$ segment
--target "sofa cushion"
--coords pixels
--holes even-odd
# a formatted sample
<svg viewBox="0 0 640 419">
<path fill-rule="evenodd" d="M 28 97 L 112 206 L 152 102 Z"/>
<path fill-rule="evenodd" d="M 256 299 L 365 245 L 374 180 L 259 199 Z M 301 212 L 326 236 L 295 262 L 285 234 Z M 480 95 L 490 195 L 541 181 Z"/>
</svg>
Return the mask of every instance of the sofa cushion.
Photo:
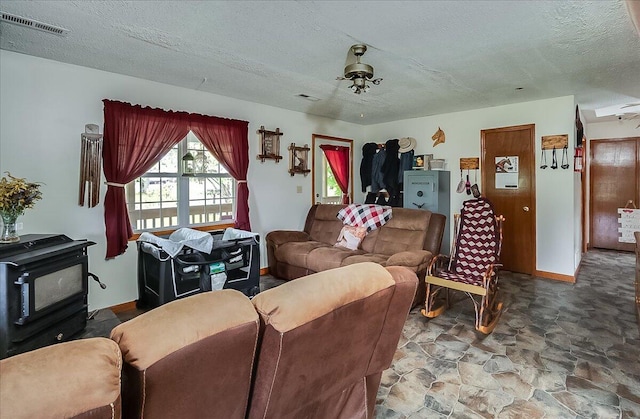
<svg viewBox="0 0 640 419">
<path fill-rule="evenodd" d="M 281 333 L 285 333 L 334 311 L 339 308 L 359 300 L 365 299 L 390 289 L 396 284 L 393 277 L 387 270 L 376 264 L 369 263 L 356 267 L 349 267 L 327 272 L 321 272 L 304 277 L 258 294 L 252 301 L 263 322 Z"/>
<path fill-rule="evenodd" d="M 394 208 L 393 213 L 393 218 L 379 230 L 373 252 L 374 253 L 389 255 L 404 251 L 423 250 L 431 216 L 431 212 L 427 211 L 422 211 L 400 208 Z"/>
<path fill-rule="evenodd" d="M 333 246 L 331 247 L 319 247 L 312 250 L 309 254 L 306 265 L 311 271 L 318 272 L 343 266 L 343 260 L 353 255 L 365 253 L 361 250 L 351 250 Z"/>
<path fill-rule="evenodd" d="M 198 294 L 189 297 L 189 304 L 184 304 L 182 299 L 173 301 L 117 326 L 111 331 L 111 339 L 118 343 L 125 361 L 139 370 L 145 370 L 158 361 L 177 351 L 182 350 L 185 346 L 196 343 L 206 338 L 251 322 L 257 322 L 257 317 L 244 295 L 237 290 L 220 290 L 220 291 Z M 206 311 L 206 316 L 198 315 Z M 185 327 L 185 323 L 190 323 L 190 327 Z M 152 340 L 155 345 L 148 345 Z M 197 322 L 192 321 L 197 318 Z"/>
<path fill-rule="evenodd" d="M 17 419 L 89 417 L 96 418 L 107 418 L 120 417 L 120 374 L 122 363 L 121 353 L 116 343 L 105 338 L 89 338 L 48 346 L 8 358 L 0 361 L 0 417 Z"/>
<path fill-rule="evenodd" d="M 320 205 L 316 208 L 313 221 L 308 232 L 312 240 L 332 245 L 336 243 L 339 234 L 344 224 L 337 217 L 338 212 L 344 205 Z"/>
<path fill-rule="evenodd" d="M 431 252 L 424 250 L 420 250 L 418 251 L 408 251 L 396 253 L 390 256 L 387 262 L 387 266 L 404 266 L 410 268 L 415 272 L 426 271 L 429 263 L 432 259 L 433 256 Z"/>
<path fill-rule="evenodd" d="M 371 262 L 376 263 L 382 266 L 386 266 L 388 257 L 389 256 L 369 253 L 355 254 L 352 253 L 349 257 L 345 258 L 342 262 L 342 266 L 352 265 L 352 264 L 364 262 Z"/>
<path fill-rule="evenodd" d="M 280 262 L 299 267 L 308 267 L 308 257 L 311 251 L 317 248 L 326 247 L 335 248 L 332 246 L 335 241 L 330 244 L 317 241 L 297 242 L 284 243 L 275 249 L 275 256 Z"/>
</svg>

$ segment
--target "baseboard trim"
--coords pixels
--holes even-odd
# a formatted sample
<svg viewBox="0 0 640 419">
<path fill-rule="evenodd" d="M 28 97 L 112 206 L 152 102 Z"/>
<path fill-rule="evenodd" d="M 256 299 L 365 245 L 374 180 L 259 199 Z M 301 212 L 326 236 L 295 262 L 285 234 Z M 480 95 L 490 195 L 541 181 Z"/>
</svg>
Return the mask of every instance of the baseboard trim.
<svg viewBox="0 0 640 419">
<path fill-rule="evenodd" d="M 259 273 L 261 276 L 264 275 L 268 275 L 269 273 L 269 268 L 267 267 L 263 268 L 261 268 Z"/>
<path fill-rule="evenodd" d="M 576 282 L 575 277 L 576 276 L 560 274 L 556 273 L 537 270 L 535 272 L 535 276 L 550 279 L 561 281 L 565 282 L 574 283 Z"/>
<path fill-rule="evenodd" d="M 117 314 L 118 313 L 126 311 L 134 310 L 137 308 L 136 305 L 136 301 L 129 301 L 131 302 L 127 302 L 113 306 L 109 307 L 113 313 Z"/>
</svg>

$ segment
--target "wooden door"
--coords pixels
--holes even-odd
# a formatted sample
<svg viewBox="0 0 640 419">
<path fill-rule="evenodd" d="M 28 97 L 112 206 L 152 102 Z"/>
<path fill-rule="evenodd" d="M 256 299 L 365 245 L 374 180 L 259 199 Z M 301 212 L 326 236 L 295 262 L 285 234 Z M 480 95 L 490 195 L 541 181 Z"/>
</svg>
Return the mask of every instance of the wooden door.
<svg viewBox="0 0 640 419">
<path fill-rule="evenodd" d="M 505 217 L 501 258 L 503 269 L 533 275 L 536 268 L 536 224 L 535 179 L 535 136 L 535 124 L 484 130 L 481 131 L 482 149 L 482 192 L 493 204 L 497 214 L 501 214 Z M 496 184 L 496 158 L 512 157 L 517 156 L 518 160 L 517 187 L 507 186 Z"/>
<path fill-rule="evenodd" d="M 633 200 L 637 207 L 640 203 L 640 138 L 629 138 L 625 139 L 590 140 L 590 243 L 591 247 L 617 250 L 634 251 L 634 244 L 619 243 L 618 220 L 617 209 L 625 206 L 629 200 Z"/>
</svg>

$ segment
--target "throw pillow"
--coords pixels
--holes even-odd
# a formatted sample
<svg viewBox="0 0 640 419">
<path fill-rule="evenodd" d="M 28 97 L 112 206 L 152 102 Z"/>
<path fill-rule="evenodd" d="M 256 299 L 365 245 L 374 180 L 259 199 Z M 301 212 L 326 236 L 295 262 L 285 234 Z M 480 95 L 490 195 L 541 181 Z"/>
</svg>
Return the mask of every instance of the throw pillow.
<svg viewBox="0 0 640 419">
<path fill-rule="evenodd" d="M 352 250 L 357 250 L 361 242 L 367 234 L 367 227 L 357 227 L 344 225 L 342 229 L 334 246 L 339 247 L 343 247 Z"/>
</svg>

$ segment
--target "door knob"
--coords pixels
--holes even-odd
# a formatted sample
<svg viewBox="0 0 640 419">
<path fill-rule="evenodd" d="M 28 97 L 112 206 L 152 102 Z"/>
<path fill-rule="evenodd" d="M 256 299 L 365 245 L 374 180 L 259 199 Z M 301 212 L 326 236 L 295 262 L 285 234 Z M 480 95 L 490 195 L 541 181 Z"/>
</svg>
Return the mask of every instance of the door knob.
<svg viewBox="0 0 640 419">
<path fill-rule="evenodd" d="M 528 212 L 530 210 L 528 206 L 524 206 L 523 209 L 523 211 Z"/>
</svg>

